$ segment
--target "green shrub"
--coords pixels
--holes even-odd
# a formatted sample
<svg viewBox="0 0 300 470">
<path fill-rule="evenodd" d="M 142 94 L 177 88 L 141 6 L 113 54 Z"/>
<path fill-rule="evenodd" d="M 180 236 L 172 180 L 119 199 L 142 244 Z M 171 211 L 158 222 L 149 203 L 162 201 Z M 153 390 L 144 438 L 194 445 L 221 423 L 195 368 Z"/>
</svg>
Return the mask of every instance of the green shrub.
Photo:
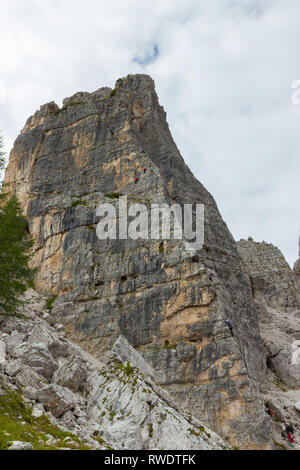
<svg viewBox="0 0 300 470">
<path fill-rule="evenodd" d="M 68 111 L 67 110 L 68 108 L 72 106 L 84 104 L 84 102 L 82 101 L 74 102 L 76 101 L 71 101 L 68 103 L 60 109 L 54 110 L 56 111 L 52 111 L 49 113 L 56 116 L 62 112 Z"/>
<path fill-rule="evenodd" d="M 46 307 L 50 312 L 52 309 L 53 304 L 57 297 L 57 295 L 55 295 L 51 296 L 48 300 L 47 298 L 46 305 Z"/>
<path fill-rule="evenodd" d="M 124 371 L 127 376 L 129 376 L 133 374 L 134 370 L 133 366 L 132 368 L 129 361 L 127 361 L 125 368 L 124 366 Z"/>
<path fill-rule="evenodd" d="M 153 424 L 151 423 L 148 424 L 149 435 L 150 439 L 153 435 Z"/>
<path fill-rule="evenodd" d="M 108 198 L 115 199 L 117 199 L 123 195 L 121 193 L 117 193 L 117 192 L 115 193 L 106 193 L 104 196 Z"/>
</svg>

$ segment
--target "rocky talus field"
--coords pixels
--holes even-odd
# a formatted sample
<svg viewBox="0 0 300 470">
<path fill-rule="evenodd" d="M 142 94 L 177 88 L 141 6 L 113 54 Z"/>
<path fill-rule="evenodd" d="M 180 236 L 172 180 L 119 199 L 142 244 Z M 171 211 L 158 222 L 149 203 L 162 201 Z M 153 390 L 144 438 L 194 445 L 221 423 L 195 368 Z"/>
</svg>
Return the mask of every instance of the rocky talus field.
<svg viewBox="0 0 300 470">
<path fill-rule="evenodd" d="M 300 280 L 299 260 L 292 270 L 278 249 L 271 244 L 242 240 L 236 243 L 222 218 L 213 197 L 191 173 L 172 138 L 163 108 L 159 103 L 153 80 L 147 75 L 131 75 L 117 81 L 114 89 L 102 88 L 92 93 L 81 92 L 65 99 L 61 108 L 53 102 L 44 105 L 28 120 L 15 142 L 6 172 L 5 181 L 20 200 L 34 244 L 33 265 L 38 268 L 34 290 L 29 290 L 17 317 L 0 317 L 0 447 L 44 449 L 291 449 L 281 437 L 281 422 L 292 422 L 295 429 L 295 449 L 300 448 Z M 109 203 L 118 208 L 119 196 L 127 196 L 127 201 L 143 204 L 148 208 L 153 204 L 205 204 L 205 235 L 203 249 L 192 249 L 186 239 L 99 239 L 95 231 L 99 218 L 96 213 L 100 203 Z M 233 323 L 233 336 L 224 322 L 227 318 Z M 266 404 L 275 411 L 273 420 L 266 412 Z"/>
</svg>

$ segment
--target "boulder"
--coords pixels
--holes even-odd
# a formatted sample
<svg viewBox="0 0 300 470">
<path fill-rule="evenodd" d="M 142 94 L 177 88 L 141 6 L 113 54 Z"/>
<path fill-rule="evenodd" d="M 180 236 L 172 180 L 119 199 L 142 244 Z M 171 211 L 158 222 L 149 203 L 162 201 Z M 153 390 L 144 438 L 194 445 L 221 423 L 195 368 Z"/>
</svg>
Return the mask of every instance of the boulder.
<svg viewBox="0 0 300 470">
<path fill-rule="evenodd" d="M 46 410 L 51 412 L 54 417 L 58 418 L 62 416 L 66 412 L 74 408 L 77 400 L 73 393 L 69 390 L 64 388 L 59 385 L 55 384 L 50 384 L 37 392 L 37 398 L 39 402 L 43 404 Z"/>
<path fill-rule="evenodd" d="M 32 367 L 40 374 L 46 378 L 51 379 L 58 365 L 52 355 L 47 348 L 45 344 L 41 343 L 36 343 L 32 344 L 28 343 L 24 343 L 18 347 L 14 350 L 14 354 L 16 358 L 22 357 L 22 362 Z"/>
<path fill-rule="evenodd" d="M 29 367 L 23 366 L 23 367 L 20 373 L 19 373 L 15 376 L 15 380 L 17 385 L 23 388 L 29 386 L 37 390 L 40 389 L 44 387 L 48 384 L 47 380 L 39 375 L 35 370 Z"/>
<path fill-rule="evenodd" d="M 15 349 L 24 342 L 25 336 L 25 334 L 21 333 L 20 333 L 17 331 L 12 331 L 12 333 L 8 336 L 5 339 L 5 341 L 7 349 L 8 354 L 12 354 L 13 350 Z"/>
<path fill-rule="evenodd" d="M 69 428 L 74 428 L 75 425 L 76 427 L 76 420 L 74 415 L 72 411 L 71 412 L 70 410 L 63 414 L 63 415 L 61 418 L 62 422 Z"/>
<path fill-rule="evenodd" d="M 32 417 L 37 418 L 42 417 L 45 412 L 44 406 L 40 403 L 36 403 L 33 408 L 32 413 Z"/>
<path fill-rule="evenodd" d="M 59 385 L 66 387 L 75 392 L 82 390 L 85 384 L 87 375 L 86 368 L 81 358 L 74 356 L 69 356 L 65 361 L 59 369 L 55 373 L 53 377 L 53 381 Z"/>
<path fill-rule="evenodd" d="M 66 357 L 70 354 L 70 348 L 68 344 L 62 340 L 62 338 L 59 339 L 55 333 L 51 331 L 49 327 L 44 324 L 40 323 L 40 324 L 36 325 L 29 336 L 28 341 L 31 344 L 37 344 L 41 343 L 45 345 L 45 346 L 50 352 L 55 359 L 61 356 Z"/>
<path fill-rule="evenodd" d="M 11 445 L 9 446 L 8 450 L 33 450 L 33 447 L 31 443 L 19 441 L 12 441 Z"/>
<path fill-rule="evenodd" d="M 30 400 L 31 400 L 35 401 L 37 398 L 37 389 L 34 389 L 36 388 L 29 386 L 27 386 L 23 388 L 22 393 L 24 397 Z"/>
<path fill-rule="evenodd" d="M 22 365 L 20 361 L 13 360 L 6 364 L 5 368 L 5 372 L 8 376 L 13 377 L 19 373 L 22 369 Z"/>
</svg>

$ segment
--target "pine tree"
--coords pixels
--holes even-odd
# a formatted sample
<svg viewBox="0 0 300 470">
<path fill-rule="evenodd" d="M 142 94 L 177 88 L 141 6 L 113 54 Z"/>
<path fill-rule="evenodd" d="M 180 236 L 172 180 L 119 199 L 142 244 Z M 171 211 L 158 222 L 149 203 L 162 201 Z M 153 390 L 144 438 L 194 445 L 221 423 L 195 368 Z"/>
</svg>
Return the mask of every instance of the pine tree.
<svg viewBox="0 0 300 470">
<path fill-rule="evenodd" d="M 2 176 L 3 171 L 4 173 L 5 163 L 5 153 L 3 150 L 3 139 L 1 135 L 0 136 L 0 191 L 2 186 L 2 180 L 1 182 Z M 0 193 L 0 203 L 4 196 L 4 195 Z"/>
<path fill-rule="evenodd" d="M 30 239 L 27 230 L 27 222 L 25 217 L 23 217 L 20 204 L 16 196 L 8 194 L 2 184 L 2 191 L 0 194 L 0 314 L 9 315 L 15 314 L 17 307 L 21 304 L 20 297 L 32 282 L 35 271 L 29 267 L 32 251 L 32 247 L 33 243 Z M 4 171 L 5 157 L 3 150 L 2 139 L 0 135 L 0 174 Z"/>
</svg>

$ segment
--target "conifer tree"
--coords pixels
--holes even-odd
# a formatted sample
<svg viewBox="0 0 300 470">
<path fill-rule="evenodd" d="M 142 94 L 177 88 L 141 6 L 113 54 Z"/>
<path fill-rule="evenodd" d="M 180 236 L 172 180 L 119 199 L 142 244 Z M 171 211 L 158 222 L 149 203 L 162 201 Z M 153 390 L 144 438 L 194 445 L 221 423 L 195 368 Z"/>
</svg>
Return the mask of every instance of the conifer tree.
<svg viewBox="0 0 300 470">
<path fill-rule="evenodd" d="M 11 315 L 15 314 L 17 307 L 21 304 L 20 297 L 32 283 L 35 270 L 31 269 L 29 265 L 32 254 L 32 242 L 27 231 L 27 223 L 26 219 L 22 214 L 21 207 L 16 195 L 11 195 L 1 183 L 0 188 L 2 188 L 0 195 L 0 315 Z M 0 175 L 3 173 L 5 164 L 5 155 L 3 149 L 3 141 L 0 135 Z"/>
</svg>

